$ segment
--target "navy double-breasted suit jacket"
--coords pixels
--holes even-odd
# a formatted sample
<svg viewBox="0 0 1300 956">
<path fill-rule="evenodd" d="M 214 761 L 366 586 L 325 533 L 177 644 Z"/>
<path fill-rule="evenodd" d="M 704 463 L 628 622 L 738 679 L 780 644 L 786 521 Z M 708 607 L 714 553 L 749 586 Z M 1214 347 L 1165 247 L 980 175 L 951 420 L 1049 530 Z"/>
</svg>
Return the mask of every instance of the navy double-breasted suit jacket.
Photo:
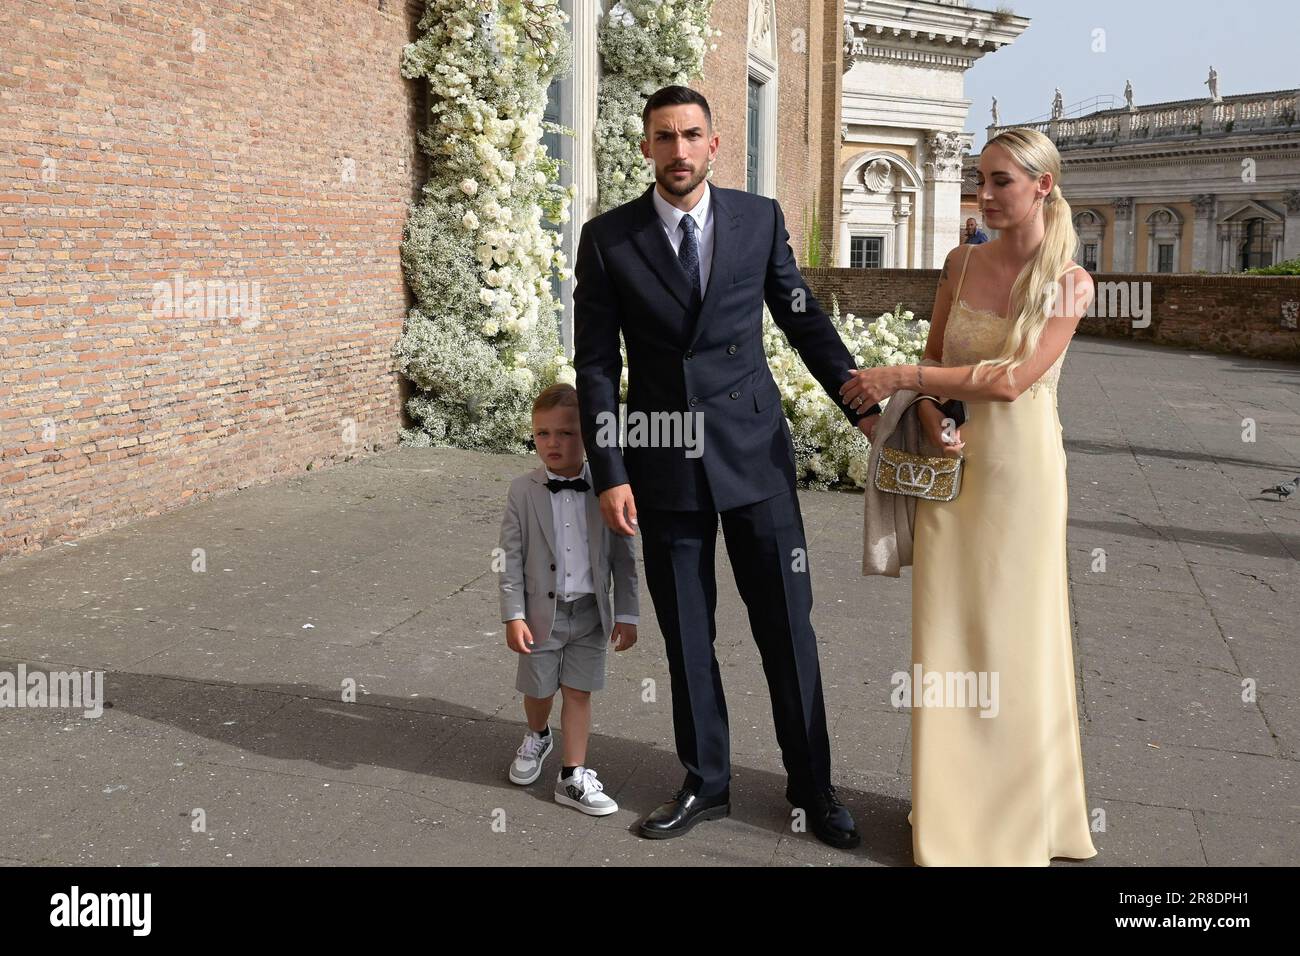
<svg viewBox="0 0 1300 956">
<path fill-rule="evenodd" d="M 651 185 L 641 197 L 590 220 L 582 230 L 575 266 L 575 368 L 583 437 L 597 492 L 629 482 L 639 508 L 725 511 L 795 489 L 794 456 L 789 429 L 762 343 L 762 304 L 766 302 L 776 323 L 820 384 L 853 424 L 862 416 L 841 403 L 838 390 L 856 365 L 834 326 L 807 287 L 797 267 L 780 205 L 772 198 L 710 185 L 714 222 L 713 256 L 709 281 L 700 305 L 691 302 L 691 285 L 670 244 L 654 206 Z M 695 422 L 702 424 L 702 455 L 691 458 L 682 447 L 619 447 L 606 441 L 613 429 L 599 426 L 617 419 L 621 370 L 620 331 L 626 346 L 628 369 L 627 416 L 659 412 L 700 413 Z"/>
</svg>

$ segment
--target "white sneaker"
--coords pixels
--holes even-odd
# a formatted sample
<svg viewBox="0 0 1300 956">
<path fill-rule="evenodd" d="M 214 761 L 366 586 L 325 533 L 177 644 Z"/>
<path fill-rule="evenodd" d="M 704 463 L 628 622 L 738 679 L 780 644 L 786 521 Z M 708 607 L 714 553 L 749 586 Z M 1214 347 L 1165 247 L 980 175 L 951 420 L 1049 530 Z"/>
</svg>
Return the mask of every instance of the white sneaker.
<svg viewBox="0 0 1300 956">
<path fill-rule="evenodd" d="M 543 737 L 529 729 L 509 769 L 509 779 L 514 783 L 520 785 L 529 785 L 536 781 L 541 773 L 543 762 L 554 747 L 554 733 L 552 732 Z"/>
<path fill-rule="evenodd" d="M 603 793 L 603 785 L 597 779 L 596 772 L 590 768 L 578 766 L 571 777 L 558 776 L 555 791 L 555 800 L 559 803 L 571 806 L 589 815 L 600 816 L 611 814 L 619 809 L 615 801 Z"/>
</svg>

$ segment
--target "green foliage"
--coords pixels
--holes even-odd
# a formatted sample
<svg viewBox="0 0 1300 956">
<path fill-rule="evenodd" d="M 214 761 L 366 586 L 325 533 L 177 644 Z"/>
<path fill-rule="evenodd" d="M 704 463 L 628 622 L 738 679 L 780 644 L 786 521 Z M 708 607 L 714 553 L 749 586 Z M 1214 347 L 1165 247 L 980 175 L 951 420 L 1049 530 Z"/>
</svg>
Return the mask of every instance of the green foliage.
<svg viewBox="0 0 1300 956">
<path fill-rule="evenodd" d="M 822 246 L 818 199 L 815 192 L 810 213 L 806 219 L 805 234 L 805 267 L 810 268 L 820 268 L 822 264 Z"/>
<path fill-rule="evenodd" d="M 1300 259 L 1283 260 L 1271 266 L 1246 270 L 1244 274 L 1253 275 L 1278 276 L 1291 276 L 1300 275 Z"/>
</svg>

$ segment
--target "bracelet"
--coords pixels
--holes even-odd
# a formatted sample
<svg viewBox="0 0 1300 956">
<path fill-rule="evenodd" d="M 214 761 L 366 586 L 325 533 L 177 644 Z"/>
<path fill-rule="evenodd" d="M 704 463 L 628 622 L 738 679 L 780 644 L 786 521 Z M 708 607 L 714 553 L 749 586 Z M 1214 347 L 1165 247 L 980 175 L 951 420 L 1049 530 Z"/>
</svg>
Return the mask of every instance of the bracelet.
<svg viewBox="0 0 1300 956">
<path fill-rule="evenodd" d="M 922 368 L 921 364 L 916 366 L 918 379 L 917 390 L 920 391 L 924 388 Z"/>
</svg>

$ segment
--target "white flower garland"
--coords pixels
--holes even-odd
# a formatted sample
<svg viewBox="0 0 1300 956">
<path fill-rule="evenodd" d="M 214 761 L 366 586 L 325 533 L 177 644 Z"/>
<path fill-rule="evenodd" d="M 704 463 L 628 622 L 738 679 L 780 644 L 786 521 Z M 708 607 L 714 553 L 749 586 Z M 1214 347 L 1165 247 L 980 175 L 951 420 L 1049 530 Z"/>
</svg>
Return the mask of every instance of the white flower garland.
<svg viewBox="0 0 1300 956">
<path fill-rule="evenodd" d="M 722 32 L 708 25 L 714 0 L 617 0 L 601 23 L 597 44 L 605 68 L 598 95 L 595 149 L 599 211 L 609 210 L 638 197 L 653 180 L 653 174 L 638 146 L 643 139 L 642 111 L 650 94 L 667 85 L 686 85 L 701 74 L 706 49 L 717 47 L 711 40 Z"/>
<path fill-rule="evenodd" d="M 783 409 L 790 423 L 796 462 L 796 477 L 803 486 L 825 489 L 834 485 L 850 483 L 862 489 L 867 483 L 866 467 L 869 444 L 860 431 L 849 424 L 840 407 L 831 400 L 764 308 L 764 346 L 773 375 L 781 392 Z M 831 320 L 859 367 L 887 365 L 919 364 L 930 329 L 929 321 L 914 321 L 913 313 L 897 306 L 893 313 L 883 313 L 870 324 L 848 312 L 841 320 L 837 298 L 832 298 Z"/>
<path fill-rule="evenodd" d="M 430 81 L 431 126 L 418 134 L 419 145 L 430 158 L 430 177 L 408 219 L 401 252 L 406 278 L 417 299 L 394 351 L 397 369 L 418 387 L 405 406 L 420 427 L 403 432 L 406 443 L 521 452 L 531 427 L 531 402 L 541 387 L 572 372 L 562 352 L 556 315 L 561 306 L 551 294 L 551 275 L 567 276 L 559 232 L 547 229 L 541 221 L 566 222 L 571 195 L 558 185 L 559 160 L 548 155 L 541 141 L 547 89 L 552 78 L 568 67 L 567 17 L 554 0 L 427 0 L 420 38 L 404 48 L 402 75 Z"/>
</svg>

